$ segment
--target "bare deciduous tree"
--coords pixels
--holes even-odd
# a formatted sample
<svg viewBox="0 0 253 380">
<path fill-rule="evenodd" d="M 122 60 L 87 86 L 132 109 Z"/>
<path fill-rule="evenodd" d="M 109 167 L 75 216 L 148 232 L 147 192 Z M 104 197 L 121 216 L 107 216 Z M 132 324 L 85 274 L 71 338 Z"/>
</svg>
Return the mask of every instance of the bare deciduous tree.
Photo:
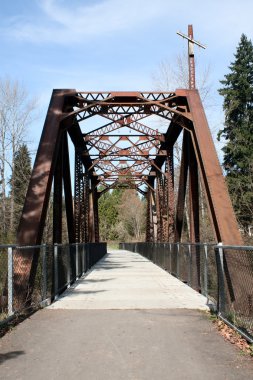
<svg viewBox="0 0 253 380">
<path fill-rule="evenodd" d="M 124 226 L 128 233 L 130 237 L 135 239 L 141 241 L 144 230 L 145 222 L 145 207 L 144 202 L 140 199 L 135 190 L 129 189 L 124 192 L 122 196 L 120 205 L 119 206 L 119 213 Z"/>
<path fill-rule="evenodd" d="M 2 238 L 7 236 L 7 225 L 11 232 L 13 231 L 14 215 L 14 198 L 11 193 L 10 196 L 9 203 L 7 199 L 8 185 L 8 178 L 12 178 L 14 156 L 21 144 L 25 142 L 26 138 L 27 128 L 31 122 L 36 105 L 36 101 L 33 99 L 31 100 L 23 85 L 16 81 L 11 80 L 8 78 L 0 78 L 0 194 L 1 200 L 0 209 L 0 213 L 2 224 Z M 7 214 L 8 202 L 9 204 L 9 216 Z M 13 193 L 13 186 L 9 186 L 12 190 Z"/>
</svg>

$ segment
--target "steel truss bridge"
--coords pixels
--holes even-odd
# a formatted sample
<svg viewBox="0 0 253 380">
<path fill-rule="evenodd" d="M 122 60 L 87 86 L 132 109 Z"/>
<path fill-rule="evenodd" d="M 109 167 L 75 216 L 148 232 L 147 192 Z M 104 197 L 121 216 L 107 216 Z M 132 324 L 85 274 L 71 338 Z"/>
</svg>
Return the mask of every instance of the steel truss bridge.
<svg viewBox="0 0 253 380">
<path fill-rule="evenodd" d="M 241 244 L 241 238 L 207 122 L 202 104 L 197 90 L 179 90 L 173 92 L 79 92 L 75 90 L 54 90 L 52 96 L 38 150 L 18 231 L 18 243 L 24 245 L 35 245 L 41 243 L 50 194 L 53 182 L 53 243 L 62 243 L 62 199 L 63 191 L 65 200 L 69 242 L 99 242 L 98 200 L 101 195 L 113 188 L 133 188 L 147 198 L 146 242 L 164 241 L 177 242 L 181 240 L 186 193 L 189 190 L 190 216 L 190 240 L 194 243 L 200 241 L 199 214 L 199 176 L 203 187 L 216 241 L 226 244 Z M 174 148 L 180 137 L 182 142 L 179 182 L 176 197 L 174 183 Z M 75 164 L 74 192 L 72 196 L 70 161 L 67 135 L 72 140 L 75 151 Z M 147 121 L 155 116 L 166 120 L 168 127 L 165 133 L 149 126 Z M 97 127 L 93 129 L 89 128 L 94 117 Z M 187 176 L 190 182 L 187 188 Z"/>
<path fill-rule="evenodd" d="M 41 245 L 51 190 L 53 195 L 53 243 L 62 243 L 62 226 L 63 198 L 65 203 L 69 244 L 80 243 L 99 242 L 99 227 L 98 200 L 100 196 L 111 189 L 124 187 L 134 189 L 147 198 L 146 236 L 146 242 L 181 242 L 184 212 L 186 196 L 189 200 L 190 242 L 197 243 L 201 241 L 200 228 L 199 180 L 202 185 L 216 242 L 233 245 L 241 245 L 242 241 L 203 108 L 198 91 L 194 89 L 179 89 L 173 92 L 81 92 L 71 89 L 53 91 L 38 149 L 18 230 L 17 241 L 20 246 Z M 25 288 L 32 272 L 36 271 L 37 259 L 23 253 L 18 268 L 25 268 L 19 284 Z M 174 148 L 180 141 L 181 153 L 177 163 L 180 168 L 179 180 L 176 186 L 174 179 Z M 74 175 L 74 194 L 72 194 L 70 158 L 68 143 L 71 139 L 75 152 Z M 163 132 L 157 129 L 154 119 L 165 120 L 167 129 Z"/>
</svg>

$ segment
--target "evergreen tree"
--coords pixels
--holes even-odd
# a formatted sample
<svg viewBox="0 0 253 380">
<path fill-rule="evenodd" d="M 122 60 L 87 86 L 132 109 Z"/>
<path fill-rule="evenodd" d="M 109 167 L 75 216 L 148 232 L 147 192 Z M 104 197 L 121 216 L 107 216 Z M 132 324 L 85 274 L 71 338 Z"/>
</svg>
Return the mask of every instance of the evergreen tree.
<svg viewBox="0 0 253 380">
<path fill-rule="evenodd" d="M 235 56 L 235 61 L 229 67 L 230 71 L 221 82 L 223 86 L 218 92 L 224 97 L 223 108 L 225 112 L 225 119 L 224 128 L 219 131 L 218 138 L 222 136 L 226 139 L 226 144 L 223 149 L 224 155 L 224 160 L 223 164 L 225 169 L 228 186 L 236 213 L 243 227 L 247 228 L 248 225 L 253 223 L 252 213 L 253 215 L 253 46 L 251 40 L 248 40 L 246 36 L 242 34 Z"/>
<path fill-rule="evenodd" d="M 13 170 L 11 180 L 11 196 L 13 197 L 14 205 L 14 224 L 13 222 L 14 230 L 14 234 L 18 225 L 21 212 L 23 207 L 28 185 L 29 179 L 31 175 L 31 158 L 26 144 L 22 144 L 14 155 L 13 166 Z"/>
</svg>

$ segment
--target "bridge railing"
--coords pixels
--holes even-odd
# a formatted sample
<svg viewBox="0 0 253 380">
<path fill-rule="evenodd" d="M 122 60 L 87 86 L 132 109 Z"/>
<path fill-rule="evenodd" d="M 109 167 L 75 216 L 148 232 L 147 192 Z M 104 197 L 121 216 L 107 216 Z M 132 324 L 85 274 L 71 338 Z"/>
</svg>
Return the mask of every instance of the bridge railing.
<svg viewBox="0 0 253 380">
<path fill-rule="evenodd" d="M 0 325 L 5 323 L 8 319 L 21 312 L 29 305 L 29 309 L 47 305 L 58 298 L 60 294 L 86 272 L 107 253 L 107 248 L 106 243 L 81 243 L 66 245 L 62 244 L 31 246 L 0 245 Z M 21 301 L 22 283 L 25 275 L 29 280 L 34 273 L 33 286 L 32 292 L 27 289 L 27 295 L 28 299 Z M 31 262 L 36 263 L 36 269 L 35 273 L 31 270 L 28 274 L 24 258 Z"/>
<path fill-rule="evenodd" d="M 219 317 L 245 337 L 249 341 L 253 344 L 253 247 L 241 246 L 228 246 L 212 244 L 151 243 L 138 242 L 136 243 L 120 243 L 120 248 L 138 253 L 150 260 L 208 298 L 207 302 L 212 304 L 216 310 Z"/>
</svg>

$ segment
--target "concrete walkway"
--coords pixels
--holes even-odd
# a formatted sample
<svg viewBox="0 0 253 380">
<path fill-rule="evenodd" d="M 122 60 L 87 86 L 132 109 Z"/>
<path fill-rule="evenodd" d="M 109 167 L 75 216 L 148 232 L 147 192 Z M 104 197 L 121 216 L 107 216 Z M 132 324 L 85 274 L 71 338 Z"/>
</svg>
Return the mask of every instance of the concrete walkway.
<svg viewBox="0 0 253 380">
<path fill-rule="evenodd" d="M 205 312 L 195 309 L 206 309 L 206 299 L 195 292 L 140 256 L 128 252 L 114 251 L 103 260 L 76 286 L 68 290 L 59 301 L 47 308 L 36 313 L 3 337 L 0 341 L 0 379 L 21 380 L 65 380 L 79 379 L 102 380 L 211 380 L 215 378 L 222 380 L 252 379 L 253 375 L 252 359 L 244 357 L 230 344 L 224 341 L 208 319 Z"/>
<path fill-rule="evenodd" d="M 76 285 L 72 287 L 57 301 L 49 308 L 56 309 L 125 309 L 175 309 L 182 308 L 208 310 L 207 299 L 148 260 L 138 254 L 127 251 L 117 250 L 113 251 L 98 263 L 90 273 Z"/>
</svg>

